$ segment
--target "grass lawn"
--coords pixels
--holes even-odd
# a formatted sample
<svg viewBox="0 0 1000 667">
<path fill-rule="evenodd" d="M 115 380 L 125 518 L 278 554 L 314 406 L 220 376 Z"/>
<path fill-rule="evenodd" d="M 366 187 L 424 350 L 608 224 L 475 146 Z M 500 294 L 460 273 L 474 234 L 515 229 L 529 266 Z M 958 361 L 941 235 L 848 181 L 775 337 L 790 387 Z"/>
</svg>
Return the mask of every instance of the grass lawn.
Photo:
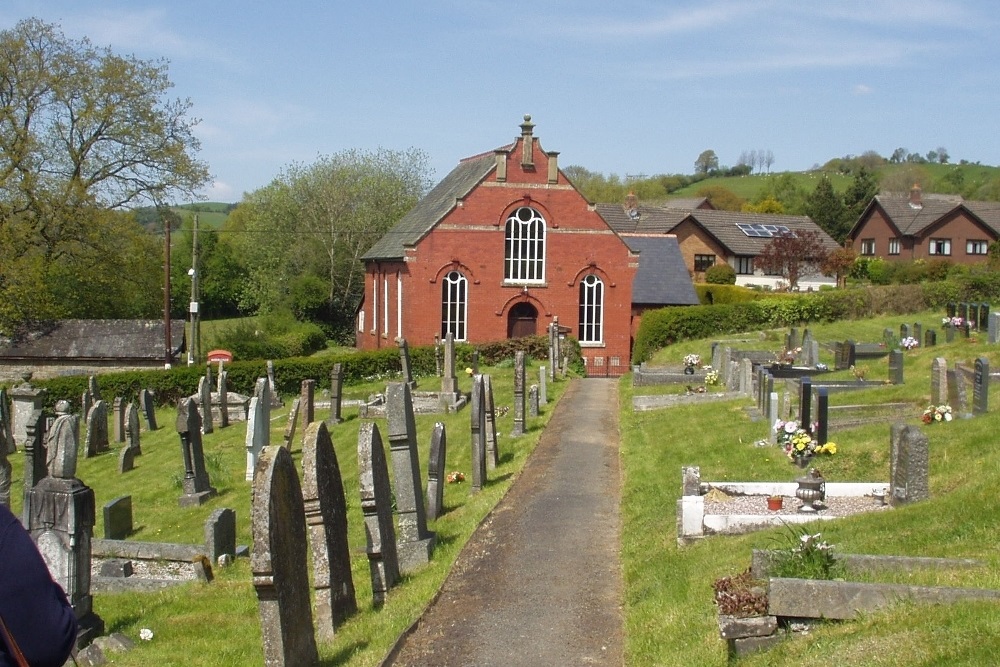
<svg viewBox="0 0 1000 667">
<path fill-rule="evenodd" d="M 420 415 L 416 417 L 422 476 L 426 480 L 431 430 L 436 421 L 444 422 L 448 432 L 447 469 L 464 471 L 469 482 L 445 487 L 443 516 L 428 525 L 438 536 L 432 562 L 404 578 L 391 592 L 383 609 L 373 610 L 364 529 L 359 500 L 357 454 L 357 435 L 359 423 L 356 410 L 344 409 L 345 422 L 330 427 L 343 479 L 348 507 L 353 576 L 360 612 L 342 626 L 334 643 L 319 646 L 323 665 L 377 665 L 401 633 L 420 615 L 437 591 L 469 536 L 510 486 L 532 450 L 568 382 L 549 383 L 550 402 L 537 418 L 527 418 L 528 433 L 512 438 L 513 410 L 497 420 L 501 465 L 490 473 L 488 485 L 478 494 L 470 495 L 471 468 L 469 409 L 454 414 Z M 95 594 L 95 610 L 105 620 L 108 632 L 119 631 L 137 640 L 141 628 L 151 628 L 155 637 L 129 653 L 114 656 L 113 664 L 123 666 L 186 664 L 210 666 L 263 664 L 263 655 L 258 611 L 248 560 L 240 558 L 233 567 L 216 571 L 216 581 L 206 585 L 194 583 L 155 593 Z M 178 508 L 183 470 L 179 441 L 174 424 L 176 410 L 158 410 L 159 431 L 141 434 L 142 456 L 136 459 L 136 469 L 123 475 L 117 474 L 117 450 L 79 462 L 78 477 L 95 490 L 97 506 L 96 537 L 103 537 L 102 505 L 119 496 L 132 495 L 135 532 L 130 539 L 198 544 L 204 541 L 204 521 L 213 510 L 227 506 L 237 512 L 237 544 L 251 544 L 250 522 L 251 484 L 245 481 L 245 423 L 239 423 L 204 436 L 206 466 L 219 495 L 199 508 Z M 484 372 L 492 373 L 496 406 L 511 406 L 513 398 L 513 369 L 483 368 Z M 281 444 L 291 400 L 285 399 L 285 408 L 272 411 L 271 444 Z M 20 512 L 23 456 L 14 454 L 13 511 Z M 384 389 L 384 384 L 345 386 L 345 398 L 364 397 Z M 440 389 L 438 377 L 419 378 L 418 390 Z M 301 428 L 291 451 L 297 463 L 301 457 Z M 459 377 L 460 390 L 471 391 L 471 378 Z M 388 448 L 385 419 L 376 421 Z M 531 365 L 527 371 L 537 377 L 538 365 Z"/>
<path fill-rule="evenodd" d="M 711 585 L 717 577 L 737 574 L 749 566 L 751 549 L 787 546 L 787 529 L 775 529 L 743 536 L 712 536 L 690 546 L 677 547 L 675 506 L 681 491 L 681 466 L 699 465 L 704 480 L 789 481 L 802 474 L 775 448 L 755 448 L 752 442 L 767 435 L 767 423 L 750 421 L 747 399 L 639 413 L 631 412 L 631 397 L 647 390 L 633 387 L 628 375 L 621 382 L 622 460 L 623 464 L 622 539 L 628 665 L 718 665 L 726 663 L 726 643 L 719 638 Z M 987 564 L 983 568 L 914 574 L 896 573 L 879 576 L 879 581 L 1000 588 L 998 529 L 1000 462 L 995 433 L 1000 429 L 1000 408 L 973 419 L 924 426 L 930 438 L 930 500 L 888 512 L 861 515 L 812 526 L 840 552 L 974 558 Z M 830 623 L 766 652 L 740 661 L 744 665 L 994 665 L 1000 646 L 1000 603 L 967 602 L 935 607 L 902 604 L 852 623 Z M 930 397 L 930 364 L 936 356 L 969 363 L 979 355 L 989 359 L 993 368 L 1000 366 L 1000 348 L 988 345 L 983 334 L 973 342 L 962 340 L 905 353 L 905 385 L 831 394 L 831 405 L 912 402 L 911 424 L 918 424 Z M 828 481 L 887 481 L 889 477 L 889 422 L 831 433 L 839 449 L 837 455 L 816 462 Z M 899 317 L 809 326 L 820 343 L 837 340 L 878 341 L 887 326 L 897 332 L 903 320 Z M 711 340 L 686 341 L 658 353 L 655 361 L 680 365 L 683 355 L 694 351 L 710 362 Z M 746 349 L 780 349 L 783 331 L 748 332 Z M 887 358 L 864 362 L 870 379 L 888 378 Z M 907 319 L 939 330 L 940 314 L 928 312 Z M 832 366 L 832 353 L 823 351 L 823 360 Z M 852 377 L 846 370 L 828 377 Z"/>
</svg>

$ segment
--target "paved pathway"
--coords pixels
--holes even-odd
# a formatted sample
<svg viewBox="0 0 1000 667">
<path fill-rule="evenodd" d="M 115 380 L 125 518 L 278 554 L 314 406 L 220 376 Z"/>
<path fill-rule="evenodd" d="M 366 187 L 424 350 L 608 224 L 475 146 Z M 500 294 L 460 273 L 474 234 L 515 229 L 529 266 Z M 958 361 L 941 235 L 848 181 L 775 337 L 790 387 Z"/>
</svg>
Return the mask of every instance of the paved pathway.
<svg viewBox="0 0 1000 667">
<path fill-rule="evenodd" d="M 622 665 L 622 588 L 618 550 L 619 513 L 618 408 L 617 380 L 588 379 L 573 381 L 555 411 L 533 454 L 503 500 L 468 542 L 437 599 L 394 658 L 385 664 L 413 666 L 512 667 L 521 666 Z"/>
</svg>

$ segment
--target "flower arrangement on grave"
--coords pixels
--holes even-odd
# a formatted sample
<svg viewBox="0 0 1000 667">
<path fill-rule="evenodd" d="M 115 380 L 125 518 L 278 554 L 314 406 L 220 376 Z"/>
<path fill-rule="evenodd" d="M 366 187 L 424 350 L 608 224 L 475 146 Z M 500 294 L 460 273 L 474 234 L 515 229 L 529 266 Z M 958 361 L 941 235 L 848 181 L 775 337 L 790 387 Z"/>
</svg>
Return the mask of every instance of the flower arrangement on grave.
<svg viewBox="0 0 1000 667">
<path fill-rule="evenodd" d="M 697 354 L 692 353 L 685 355 L 683 361 L 686 366 L 692 367 L 701 365 L 701 357 Z"/>
<path fill-rule="evenodd" d="M 776 362 L 782 365 L 790 365 L 794 363 L 799 355 L 802 351 L 802 347 L 796 347 L 794 348 L 783 348 L 781 352 L 776 355 Z"/>
<path fill-rule="evenodd" d="M 950 422 L 953 418 L 952 409 L 950 405 L 930 405 L 923 413 L 921 418 L 924 424 L 929 424 L 939 422 Z"/>
<path fill-rule="evenodd" d="M 868 371 L 868 368 L 864 366 L 859 366 L 853 365 L 848 368 L 856 380 L 863 381 Z"/>
<path fill-rule="evenodd" d="M 964 323 L 964 319 L 961 317 L 943 317 L 942 320 L 942 324 L 946 326 L 951 326 L 957 328 L 962 327 Z"/>
<path fill-rule="evenodd" d="M 919 342 L 915 337 L 910 336 L 903 338 L 900 342 L 900 346 L 908 351 L 913 349 L 919 346 Z"/>
<path fill-rule="evenodd" d="M 790 461 L 797 463 L 814 456 L 823 454 L 830 455 L 837 454 L 837 444 L 832 442 L 821 445 L 812 435 L 810 431 L 802 427 L 796 420 L 776 420 L 774 427 L 778 444 L 785 452 Z"/>
<path fill-rule="evenodd" d="M 447 482 L 451 484 L 455 484 L 463 482 L 465 480 L 465 476 L 462 472 L 458 471 L 454 471 L 447 474 L 446 477 Z"/>
<path fill-rule="evenodd" d="M 711 366 L 704 367 L 705 373 L 705 385 L 718 385 L 720 381 L 719 372 Z"/>
</svg>

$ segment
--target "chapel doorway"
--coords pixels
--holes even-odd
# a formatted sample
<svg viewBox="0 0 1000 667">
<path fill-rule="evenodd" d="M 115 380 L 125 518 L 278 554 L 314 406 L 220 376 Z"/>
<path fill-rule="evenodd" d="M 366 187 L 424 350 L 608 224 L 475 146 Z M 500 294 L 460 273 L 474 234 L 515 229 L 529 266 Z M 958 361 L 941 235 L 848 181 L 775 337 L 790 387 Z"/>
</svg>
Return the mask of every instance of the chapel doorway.
<svg viewBox="0 0 1000 667">
<path fill-rule="evenodd" d="M 508 338 L 517 338 L 536 335 L 536 326 L 538 314 L 537 309 L 530 303 L 524 301 L 513 306 L 510 310 L 508 316 Z"/>
</svg>

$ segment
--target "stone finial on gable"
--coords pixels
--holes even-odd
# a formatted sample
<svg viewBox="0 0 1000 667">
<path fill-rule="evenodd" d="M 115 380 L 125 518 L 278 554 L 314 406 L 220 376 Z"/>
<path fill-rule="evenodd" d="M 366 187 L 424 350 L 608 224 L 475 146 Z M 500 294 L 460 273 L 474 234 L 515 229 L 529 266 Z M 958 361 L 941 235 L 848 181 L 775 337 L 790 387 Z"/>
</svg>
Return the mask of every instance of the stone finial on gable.
<svg viewBox="0 0 1000 667">
<path fill-rule="evenodd" d="M 534 168 L 533 157 L 533 130 L 534 124 L 532 123 L 530 114 L 524 114 L 524 122 L 520 125 L 521 129 L 521 137 L 523 142 L 522 149 L 522 154 L 521 165 L 525 168 Z"/>
</svg>

